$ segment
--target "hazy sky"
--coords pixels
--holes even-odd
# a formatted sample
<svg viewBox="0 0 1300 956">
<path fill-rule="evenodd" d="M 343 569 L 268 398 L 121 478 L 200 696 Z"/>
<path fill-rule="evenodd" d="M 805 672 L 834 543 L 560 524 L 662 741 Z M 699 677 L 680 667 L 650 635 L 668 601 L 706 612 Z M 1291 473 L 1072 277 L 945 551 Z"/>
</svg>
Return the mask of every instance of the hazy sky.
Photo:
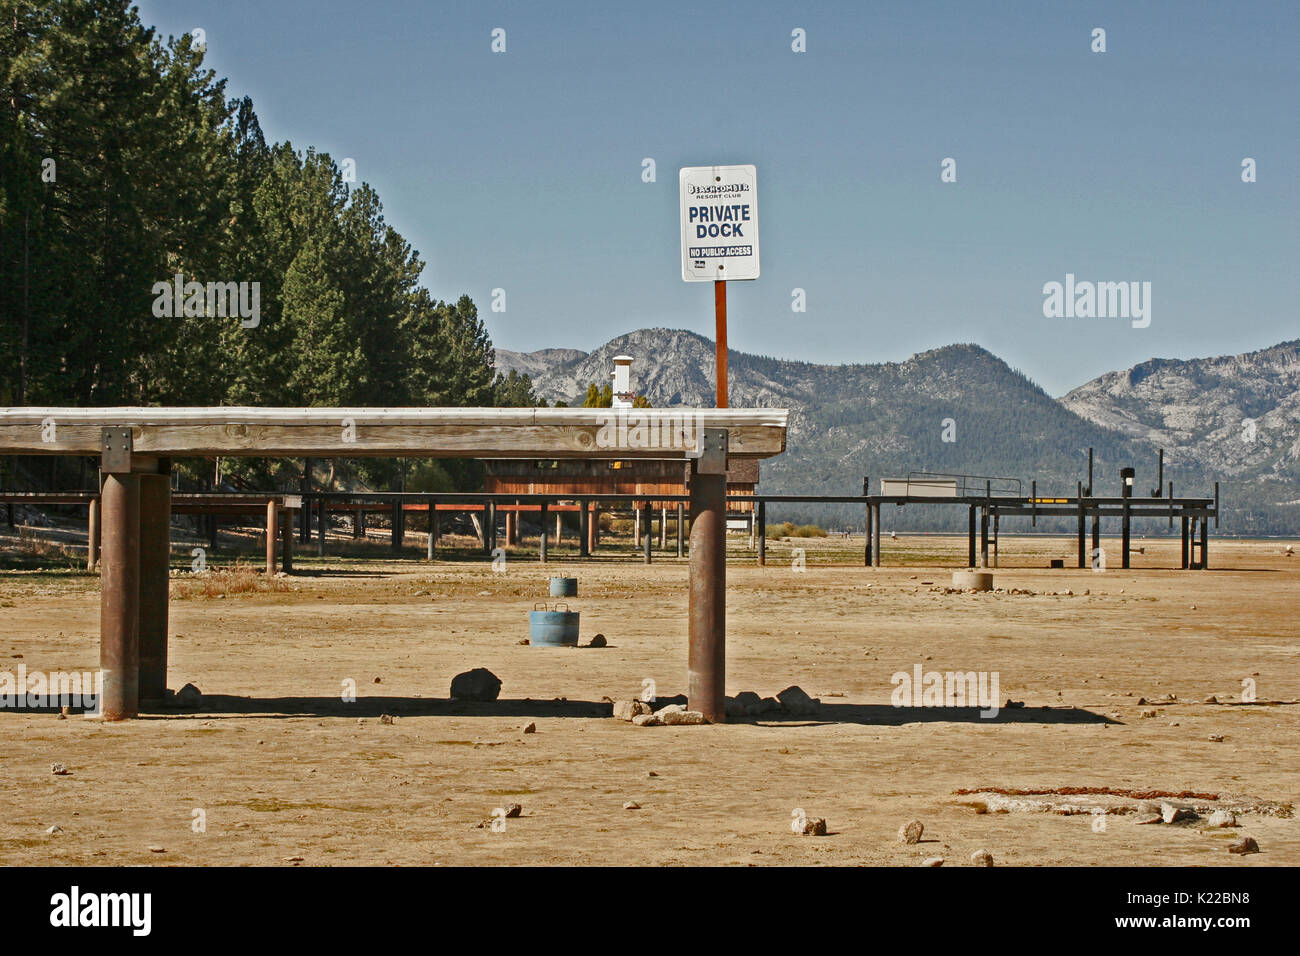
<svg viewBox="0 0 1300 956">
<path fill-rule="evenodd" d="M 355 159 L 358 177 L 378 189 L 388 219 L 427 261 L 423 281 L 441 299 L 470 293 L 498 346 L 520 350 L 557 346 L 592 349 L 616 334 L 653 324 L 713 334 L 712 288 L 680 279 L 677 170 L 684 165 L 754 163 L 758 171 L 763 276 L 729 285 L 729 340 L 733 349 L 818 362 L 886 362 L 954 342 L 981 343 L 1056 395 L 1098 374 L 1147 359 L 1243 352 L 1300 337 L 1300 2 L 938 3 L 446 3 L 411 0 L 143 0 L 140 17 L 166 35 L 204 29 L 210 66 L 229 79 L 230 96 L 251 95 L 267 137 Z M 1043 285 L 1077 280 L 1151 282 L 1150 326 L 1114 318 L 1045 318 Z M 941 161 L 955 159 L 956 183 L 941 183 Z M 493 29 L 505 29 L 506 53 L 491 52 Z M 506 312 L 491 312 L 492 290 L 505 289 Z M 1257 182 L 1241 181 L 1245 157 L 1256 160 Z M 790 309 L 795 288 L 806 290 L 806 313 Z M 655 160 L 657 181 L 642 182 L 644 158 Z M 792 51 L 794 29 L 806 31 L 806 53 Z M 1091 52 L 1097 27 L 1105 29 L 1106 53 Z"/>
</svg>

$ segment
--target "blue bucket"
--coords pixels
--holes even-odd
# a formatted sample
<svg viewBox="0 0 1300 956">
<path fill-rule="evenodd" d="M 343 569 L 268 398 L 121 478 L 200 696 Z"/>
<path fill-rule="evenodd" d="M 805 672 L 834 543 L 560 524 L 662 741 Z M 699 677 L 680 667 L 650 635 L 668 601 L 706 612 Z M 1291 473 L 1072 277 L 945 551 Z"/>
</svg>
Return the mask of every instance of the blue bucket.
<svg viewBox="0 0 1300 956">
<path fill-rule="evenodd" d="M 565 647 L 577 647 L 579 639 L 579 612 L 569 610 L 566 604 L 556 604 L 554 610 L 548 610 L 544 604 L 530 612 L 530 646 Z"/>
<path fill-rule="evenodd" d="M 549 579 L 549 597 L 577 597 L 577 579 L 572 577 L 553 577 Z"/>
</svg>

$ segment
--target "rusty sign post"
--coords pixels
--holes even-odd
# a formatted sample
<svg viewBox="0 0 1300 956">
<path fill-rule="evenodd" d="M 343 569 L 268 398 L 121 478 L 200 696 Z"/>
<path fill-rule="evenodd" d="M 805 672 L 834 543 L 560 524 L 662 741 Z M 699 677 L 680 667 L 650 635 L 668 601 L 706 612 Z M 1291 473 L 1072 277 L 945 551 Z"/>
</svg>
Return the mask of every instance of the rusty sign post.
<svg viewBox="0 0 1300 956">
<path fill-rule="evenodd" d="M 728 409 L 727 280 L 756 280 L 760 275 L 756 170 L 753 165 L 684 167 L 679 173 L 682 279 L 687 282 L 714 282 L 717 409 Z M 725 722 L 726 477 L 729 436 L 726 429 L 704 428 L 689 472 L 691 517 L 690 544 L 690 617 L 688 682 L 688 705 L 713 722 Z"/>
</svg>

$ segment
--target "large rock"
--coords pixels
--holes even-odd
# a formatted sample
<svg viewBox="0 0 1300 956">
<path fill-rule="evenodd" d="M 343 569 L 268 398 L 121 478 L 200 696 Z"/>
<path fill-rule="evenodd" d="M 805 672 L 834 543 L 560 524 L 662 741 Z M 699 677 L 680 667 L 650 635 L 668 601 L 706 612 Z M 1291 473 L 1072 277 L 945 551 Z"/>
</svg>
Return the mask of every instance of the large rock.
<svg viewBox="0 0 1300 956">
<path fill-rule="evenodd" d="M 617 701 L 613 704 L 613 716 L 624 721 L 632 721 L 635 717 L 652 713 L 652 708 L 648 703 L 637 699 Z"/>
<path fill-rule="evenodd" d="M 992 856 L 987 850 L 979 850 L 972 853 L 970 859 L 973 866 L 990 867 L 994 866 L 994 861 Z"/>
<path fill-rule="evenodd" d="M 477 668 L 456 675 L 451 682 L 450 697 L 454 699 L 474 701 L 492 701 L 497 699 L 502 685 L 500 679 L 490 671 L 484 668 Z"/>
<path fill-rule="evenodd" d="M 923 824 L 918 820 L 913 820 L 901 825 L 899 832 L 899 839 L 902 843 L 910 845 L 919 843 L 924 829 Z"/>
<path fill-rule="evenodd" d="M 709 723 L 702 712 L 692 711 L 673 711 L 666 713 L 661 713 L 657 715 L 664 725 L 701 725 Z"/>
<path fill-rule="evenodd" d="M 648 713 L 644 713 L 633 717 L 631 721 L 634 726 L 661 726 L 663 722 L 658 716 Z"/>
<path fill-rule="evenodd" d="M 1261 852 L 1257 842 L 1254 838 L 1248 836 L 1228 847 L 1228 853 L 1243 855 Z"/>
<path fill-rule="evenodd" d="M 800 835 L 808 835 L 825 836 L 828 832 L 827 824 L 825 818 L 815 818 L 809 817 L 805 819 Z"/>
<path fill-rule="evenodd" d="M 1217 809 L 1213 811 L 1208 819 L 1208 826 L 1216 828 L 1227 828 L 1236 826 L 1236 819 L 1235 815 L 1232 811 L 1225 809 Z"/>
<path fill-rule="evenodd" d="M 809 696 L 799 686 L 791 686 L 777 694 L 777 699 L 787 713 L 796 716 L 808 716 L 817 713 L 820 701 Z"/>
<path fill-rule="evenodd" d="M 1161 817 L 1165 825 L 1195 819 L 1199 815 L 1190 807 L 1185 805 L 1166 802 L 1162 802 L 1160 808 Z"/>
</svg>

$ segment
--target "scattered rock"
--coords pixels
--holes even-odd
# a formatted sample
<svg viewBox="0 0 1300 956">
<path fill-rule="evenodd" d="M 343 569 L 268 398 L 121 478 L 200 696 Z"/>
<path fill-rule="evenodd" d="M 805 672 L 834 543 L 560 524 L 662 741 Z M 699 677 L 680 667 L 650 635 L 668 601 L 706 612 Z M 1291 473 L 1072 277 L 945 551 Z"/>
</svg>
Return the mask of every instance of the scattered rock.
<svg viewBox="0 0 1300 956">
<path fill-rule="evenodd" d="M 1211 734 L 1207 736 L 1208 740 L 1212 742 L 1224 742 L 1224 735 L 1220 734 Z"/>
<path fill-rule="evenodd" d="M 67 706 L 62 706 L 60 712 L 60 716 L 65 718 L 71 715 L 72 711 L 72 708 Z"/>
<path fill-rule="evenodd" d="M 518 645 L 526 646 L 530 646 L 530 638 L 523 638 L 517 641 Z"/>
<path fill-rule="evenodd" d="M 924 828 L 923 824 L 918 820 L 912 820 L 902 825 L 899 830 L 899 838 L 900 842 L 910 845 L 916 844 L 920 841 Z"/>
<path fill-rule="evenodd" d="M 1218 702 L 1216 695 L 1211 695 L 1204 698 L 1203 703 L 1206 704 L 1217 704 Z"/>
<path fill-rule="evenodd" d="M 1158 713 L 1155 709 L 1145 709 L 1140 712 L 1139 716 L 1142 718 L 1153 718 L 1157 717 Z"/>
<path fill-rule="evenodd" d="M 979 850 L 971 854 L 970 860 L 973 865 L 977 866 L 990 867 L 994 866 L 994 861 L 992 856 L 987 850 Z"/>
<path fill-rule="evenodd" d="M 522 812 L 522 806 L 519 804 L 510 804 L 505 811 L 505 818 L 517 818 L 521 816 Z"/>
<path fill-rule="evenodd" d="M 1162 801 L 1160 808 L 1161 817 L 1165 825 L 1197 818 L 1198 814 L 1190 807 Z"/>
<path fill-rule="evenodd" d="M 786 712 L 796 716 L 805 716 L 815 714 L 820 704 L 819 700 L 812 698 L 797 686 L 791 686 L 777 694 L 777 699 Z"/>
<path fill-rule="evenodd" d="M 283 858 L 283 862 L 290 863 L 304 862 L 304 857 L 300 856 L 291 856 L 289 857 Z"/>
<path fill-rule="evenodd" d="M 587 646 L 593 648 L 602 648 L 607 646 L 607 641 L 603 633 L 597 633 L 591 640 Z"/>
<path fill-rule="evenodd" d="M 632 718 L 633 725 L 641 727 L 650 726 L 662 726 L 663 722 L 656 714 L 640 714 Z"/>
<path fill-rule="evenodd" d="M 641 809 L 639 804 L 633 801 L 629 801 L 624 804 L 623 808 L 626 810 L 637 810 Z"/>
<path fill-rule="evenodd" d="M 1217 809 L 1211 813 L 1208 819 L 1208 826 L 1216 828 L 1236 827 L 1236 816 L 1232 811 L 1225 809 Z"/>
<path fill-rule="evenodd" d="M 387 714 L 381 714 L 379 719 L 381 724 L 390 725 L 394 723 L 394 719 L 391 715 Z"/>
<path fill-rule="evenodd" d="M 54 775 L 68 775 L 69 773 L 68 769 L 63 765 L 58 763 L 52 763 L 50 767 L 50 772 Z"/>
<path fill-rule="evenodd" d="M 944 864 L 945 860 L 943 857 L 931 857 L 924 860 L 921 865 L 924 867 L 940 867 Z"/>
<path fill-rule="evenodd" d="M 147 848 L 149 852 L 159 854 L 167 852 L 164 847 L 153 845 L 149 845 Z"/>
<path fill-rule="evenodd" d="M 802 830 L 800 831 L 801 835 L 808 835 L 825 836 L 828 832 L 826 820 L 823 818 L 806 818 Z"/>
<path fill-rule="evenodd" d="M 652 771 L 647 771 L 647 777 L 657 777 L 658 775 L 657 771 L 650 770 Z"/>
<path fill-rule="evenodd" d="M 1243 855 L 1261 852 L 1256 840 L 1251 837 L 1244 837 L 1243 839 L 1233 844 L 1228 847 L 1228 852 L 1234 854 Z"/>
<path fill-rule="evenodd" d="M 675 703 L 673 704 L 668 704 L 656 712 L 658 716 L 662 717 L 670 713 L 678 712 L 682 712 L 687 708 L 682 704 Z"/>
<path fill-rule="evenodd" d="M 49 835 L 53 835 L 65 832 L 62 827 L 56 824 L 57 825 L 51 825 L 45 832 Z"/>
<path fill-rule="evenodd" d="M 618 701 L 613 704 L 613 717 L 626 721 L 630 721 L 636 716 L 649 714 L 653 711 L 648 703 L 637 699 Z"/>
<path fill-rule="evenodd" d="M 703 725 L 709 723 L 702 712 L 682 710 L 664 714 L 657 715 L 664 725 Z"/>
<path fill-rule="evenodd" d="M 520 732 L 523 734 L 535 734 L 537 729 L 535 721 L 528 721 L 521 727 Z"/>
<path fill-rule="evenodd" d="M 379 684 L 382 682 L 380 677 L 377 676 L 373 678 L 373 683 L 375 684 Z"/>
<path fill-rule="evenodd" d="M 476 668 L 453 677 L 450 688 L 450 697 L 454 699 L 477 701 L 492 701 L 498 698 L 501 687 L 501 680 L 487 668 Z"/>
</svg>

